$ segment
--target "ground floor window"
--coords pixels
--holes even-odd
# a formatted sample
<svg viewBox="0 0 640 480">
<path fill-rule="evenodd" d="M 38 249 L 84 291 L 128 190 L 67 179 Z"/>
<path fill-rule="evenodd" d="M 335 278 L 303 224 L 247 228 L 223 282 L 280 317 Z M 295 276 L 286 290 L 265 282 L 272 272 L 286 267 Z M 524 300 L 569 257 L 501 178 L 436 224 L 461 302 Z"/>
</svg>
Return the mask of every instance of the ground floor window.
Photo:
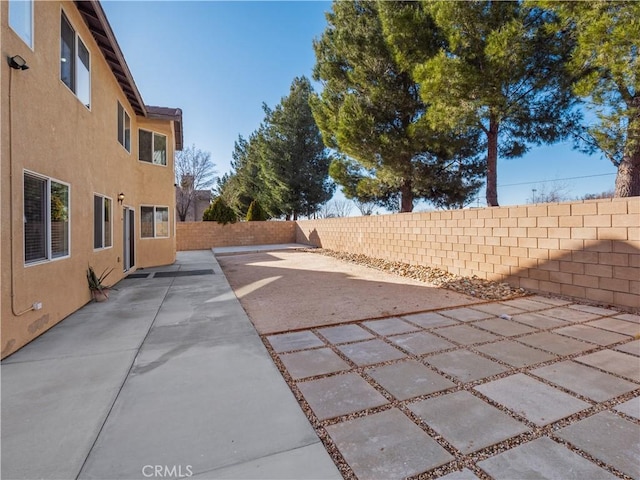
<svg viewBox="0 0 640 480">
<path fill-rule="evenodd" d="M 101 195 L 96 194 L 94 197 L 94 249 L 98 249 L 107 248 L 112 246 L 112 199 Z"/>
<path fill-rule="evenodd" d="M 169 237 L 169 208 L 160 206 L 141 206 L 141 238 L 164 238 Z"/>
<path fill-rule="evenodd" d="M 26 264 L 54 259 L 69 256 L 69 238 L 70 186 L 62 182 L 43 176 L 28 172 L 24 172 L 24 248 Z"/>
</svg>

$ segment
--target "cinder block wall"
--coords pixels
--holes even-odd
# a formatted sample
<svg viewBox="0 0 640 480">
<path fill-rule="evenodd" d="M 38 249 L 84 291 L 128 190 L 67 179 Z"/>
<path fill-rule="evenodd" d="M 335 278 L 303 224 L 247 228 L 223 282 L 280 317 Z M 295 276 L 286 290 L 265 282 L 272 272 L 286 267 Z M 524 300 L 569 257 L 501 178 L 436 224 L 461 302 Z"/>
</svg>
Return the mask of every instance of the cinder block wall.
<svg viewBox="0 0 640 480">
<path fill-rule="evenodd" d="M 176 224 L 177 246 L 177 251 L 210 249 L 215 247 L 291 243 L 295 242 L 296 235 L 294 222 L 268 221 L 264 222 L 245 222 L 223 225 L 216 222 L 180 222 Z"/>
<path fill-rule="evenodd" d="M 640 197 L 505 207 L 303 221 L 297 221 L 296 241 L 330 249 L 415 264 L 435 265 L 456 274 L 502 281 L 536 291 L 558 294 L 636 309 L 640 308 Z"/>
</svg>

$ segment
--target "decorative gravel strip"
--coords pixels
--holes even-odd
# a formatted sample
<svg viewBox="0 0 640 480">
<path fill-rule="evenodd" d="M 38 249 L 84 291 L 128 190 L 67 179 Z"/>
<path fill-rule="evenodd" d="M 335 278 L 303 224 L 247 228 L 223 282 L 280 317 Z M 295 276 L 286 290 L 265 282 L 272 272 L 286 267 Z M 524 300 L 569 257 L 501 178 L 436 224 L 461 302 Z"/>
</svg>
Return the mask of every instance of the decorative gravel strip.
<svg viewBox="0 0 640 480">
<path fill-rule="evenodd" d="M 603 411 L 608 411 L 640 427 L 640 420 L 617 411 L 614 408 L 640 395 L 640 385 L 634 390 L 599 403 L 535 375 L 532 370 L 551 365 L 632 342 L 632 338 L 606 346 L 594 345 L 589 350 L 563 355 L 555 354 L 553 359 L 520 367 L 515 367 L 482 352 L 476 348 L 506 341 L 518 341 L 532 333 L 528 332 L 510 336 L 498 334 L 496 339 L 469 345 L 463 345 L 450 340 L 451 347 L 420 355 L 414 354 L 393 342 L 393 338 L 409 334 L 392 334 L 382 335 L 365 325 L 369 318 L 348 323 L 357 326 L 370 335 L 364 340 L 331 343 L 322 333 L 324 326 L 308 330 L 324 343 L 322 347 L 310 346 L 302 351 L 309 351 L 328 347 L 349 365 L 348 370 L 294 380 L 286 369 L 280 358 L 286 352 L 275 352 L 266 336 L 262 337 L 268 350 L 334 462 L 345 479 L 351 480 L 357 477 L 342 455 L 327 431 L 327 427 L 397 408 L 455 458 L 450 462 L 409 478 L 413 480 L 434 479 L 467 468 L 480 479 L 487 480 L 492 478 L 476 464 L 481 461 L 543 437 L 547 437 L 614 475 L 625 480 L 632 480 L 628 475 L 611 465 L 605 463 L 558 436 L 557 431 Z M 421 401 L 451 394 L 459 391 L 466 391 L 525 425 L 529 431 L 468 454 L 464 454 L 458 450 L 446 439 L 412 412 L 410 406 Z M 541 427 L 477 391 L 475 387 L 512 376 L 519 373 L 586 403 L 585 408 Z M 387 400 L 387 404 L 320 421 L 305 399 L 298 386 L 305 382 L 347 374 L 357 374 Z M 451 387 L 427 394 L 399 400 L 386 390 L 370 374 L 373 370 L 409 361 L 416 361 L 453 383 Z M 468 382 L 464 382 L 427 363 L 428 358 L 447 352 L 467 350 L 503 366 L 508 370 L 492 376 Z M 374 339 L 380 340 L 404 353 L 404 357 L 369 365 L 359 366 L 346 356 L 338 346 L 354 345 Z M 444 338 L 438 331 L 449 326 L 423 327 L 412 333 L 424 332 Z M 483 318 L 463 323 L 484 332 Z M 552 332 L 568 324 L 561 324 L 546 328 L 537 328 L 536 333 Z M 528 345 L 529 348 L 545 352 L 543 348 Z M 557 306 L 550 304 L 548 308 L 536 313 L 542 313 Z M 605 372 L 615 377 L 625 378 L 615 373 Z M 504 319 L 515 322 L 517 317 Z M 444 308 L 438 314 L 446 315 Z M 600 368 L 588 366 L 596 371 Z"/>
<path fill-rule="evenodd" d="M 329 256 L 341 260 L 424 282 L 442 288 L 451 290 L 484 300 L 506 300 L 530 295 L 531 293 L 522 288 L 513 288 L 507 283 L 501 283 L 482 279 L 476 276 L 470 277 L 464 277 L 452 274 L 440 268 L 422 265 L 413 265 L 401 262 L 379 259 L 360 254 L 353 254 L 320 248 L 316 249 L 307 249 L 303 251 Z"/>
</svg>

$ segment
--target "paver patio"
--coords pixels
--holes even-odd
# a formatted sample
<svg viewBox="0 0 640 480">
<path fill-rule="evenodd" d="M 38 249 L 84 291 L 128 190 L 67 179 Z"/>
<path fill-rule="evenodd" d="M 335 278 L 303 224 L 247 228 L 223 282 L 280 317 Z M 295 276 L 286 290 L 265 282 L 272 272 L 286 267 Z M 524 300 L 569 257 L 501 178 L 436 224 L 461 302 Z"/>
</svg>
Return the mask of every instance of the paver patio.
<svg viewBox="0 0 640 480">
<path fill-rule="evenodd" d="M 542 297 L 531 297 L 487 305 L 464 307 L 307 330 L 323 340 L 322 348 L 312 347 L 308 352 L 331 350 L 348 365 L 347 369 L 308 380 L 295 378 L 296 367 L 286 370 L 287 354 L 273 352 L 274 358 L 282 360 L 283 372 L 293 389 L 299 391 L 309 417 L 330 450 L 345 477 L 362 479 L 399 478 L 441 478 L 448 480 L 544 478 L 581 479 L 638 478 L 640 461 L 640 340 L 633 339 L 640 331 L 636 316 Z M 280 345 L 287 333 L 266 336 L 267 344 Z M 417 327 L 407 327 L 403 320 Z"/>
</svg>

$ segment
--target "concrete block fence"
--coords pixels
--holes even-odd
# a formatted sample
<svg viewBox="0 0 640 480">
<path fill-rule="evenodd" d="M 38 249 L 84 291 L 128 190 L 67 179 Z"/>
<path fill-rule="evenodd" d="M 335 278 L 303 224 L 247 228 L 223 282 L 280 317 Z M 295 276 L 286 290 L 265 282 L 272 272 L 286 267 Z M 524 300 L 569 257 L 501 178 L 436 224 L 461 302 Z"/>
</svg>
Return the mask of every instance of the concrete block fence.
<svg viewBox="0 0 640 480">
<path fill-rule="evenodd" d="M 196 249 L 220 246 L 295 242 L 341 251 L 401 262 L 437 266 L 455 274 L 508 282 L 514 286 L 640 310 L 640 196 L 623 199 L 606 199 L 560 203 L 372 216 L 286 222 L 253 222 L 222 226 L 209 222 L 178 224 L 178 249 Z"/>
</svg>

